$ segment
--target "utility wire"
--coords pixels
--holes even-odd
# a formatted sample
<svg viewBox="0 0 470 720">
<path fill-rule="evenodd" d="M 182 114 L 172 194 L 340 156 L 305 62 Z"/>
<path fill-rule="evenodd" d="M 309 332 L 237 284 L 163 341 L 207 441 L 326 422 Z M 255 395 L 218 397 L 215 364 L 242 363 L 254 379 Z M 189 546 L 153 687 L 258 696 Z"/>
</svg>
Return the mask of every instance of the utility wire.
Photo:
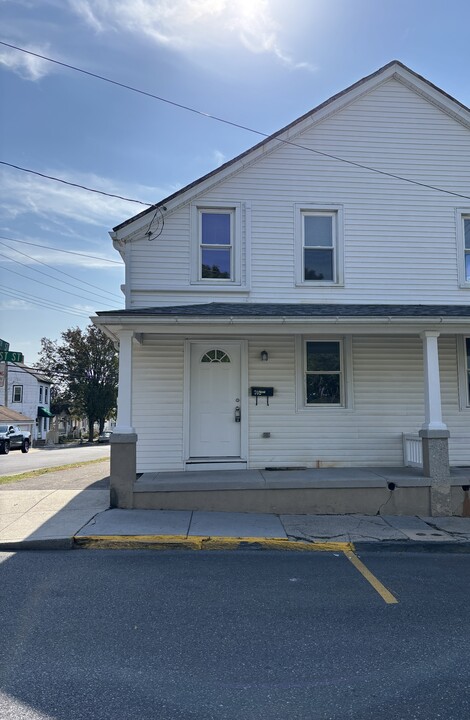
<svg viewBox="0 0 470 720">
<path fill-rule="evenodd" d="M 33 261 L 58 272 L 54 267 L 25 253 L 14 248 L 10 248 L 6 243 L 0 240 L 0 244 L 9 249 Z M 96 286 L 86 281 L 84 281 L 62 270 L 59 272 L 68 277 L 95 289 Z M 116 300 L 121 300 L 121 297 L 105 290 L 101 291 L 106 293 Z M 93 294 L 102 299 L 109 301 L 110 299 L 100 293 L 94 292 Z M 58 278 L 54 278 L 64 283 L 67 282 Z M 80 287 L 75 285 L 71 286 L 80 289 Z M 30 268 L 34 270 L 36 268 Z M 85 290 L 85 292 L 91 293 Z"/>
<path fill-rule="evenodd" d="M 57 287 L 44 282 L 40 280 L 35 279 L 11 269 L 12 268 L 3 267 L 3 270 L 13 273 L 30 281 L 33 281 L 43 286 L 48 287 L 60 292 L 64 292 L 64 290 Z M 73 295 L 83 300 L 88 300 L 88 302 L 92 302 L 92 300 L 83 297 L 83 294 L 79 295 L 68 290 L 68 294 Z M 28 268 L 28 266 L 7 256 L 0 253 L 0 256 L 6 258 L 11 261 L 15 262 L 23 266 Z M 107 307 L 110 309 L 117 309 L 115 308 L 111 308 Z M 42 272 L 37 270 L 36 270 L 36 272 Z M 46 275 L 46 273 L 40 273 Z M 52 278 L 55 280 L 57 278 Z"/>
<path fill-rule="evenodd" d="M 107 192 L 72 182 L 36 171 L 19 166 L 0 160 L 0 164 L 25 172 L 70 186 L 98 194 L 113 198 L 117 198 L 128 202 L 135 203 L 148 207 L 152 207 L 154 205 L 142 201 Z"/>
<path fill-rule="evenodd" d="M 421 182 L 369 166 L 287 140 L 263 132 L 235 122 L 201 111 L 191 107 L 134 87 L 106 77 L 28 50 L 0 40 L 0 44 L 77 72 L 148 97 L 212 120 L 253 133 L 259 136 L 270 139 L 295 147 L 378 174 L 436 191 L 470 200 L 469 196 Z M 149 205 L 140 201 L 130 200 L 132 202 Z M 10 165 L 27 172 L 32 172 L 16 166 Z M 43 176 L 51 179 L 58 180 L 50 176 Z M 88 188 L 83 188 L 96 192 L 101 192 Z M 66 182 L 66 184 L 74 185 L 75 184 Z"/>
<path fill-rule="evenodd" d="M 27 241 L 0 235 L 0 239 L 19 243 L 28 245 L 39 248 L 52 250 L 58 252 L 80 256 L 95 259 L 101 261 L 119 265 L 120 267 L 124 267 L 123 262 L 100 257 L 94 255 L 86 254 L 45 245 L 34 243 Z"/>
<path fill-rule="evenodd" d="M 15 299 L 19 299 L 34 305 L 45 308 L 49 310 L 55 310 L 66 313 L 73 316 L 84 318 L 88 318 L 90 316 L 85 312 L 74 309 L 67 309 L 63 306 L 58 305 L 41 298 L 29 294 L 23 291 L 22 293 L 13 288 L 5 285 L 0 285 L 0 293 L 6 295 Z"/>
</svg>

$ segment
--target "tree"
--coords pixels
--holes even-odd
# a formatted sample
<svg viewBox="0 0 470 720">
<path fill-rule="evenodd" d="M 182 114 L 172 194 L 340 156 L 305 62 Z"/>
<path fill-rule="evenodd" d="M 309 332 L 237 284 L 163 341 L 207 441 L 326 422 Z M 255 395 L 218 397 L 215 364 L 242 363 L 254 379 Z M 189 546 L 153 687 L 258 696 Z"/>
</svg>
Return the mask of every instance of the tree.
<svg viewBox="0 0 470 720">
<path fill-rule="evenodd" d="M 102 432 L 106 418 L 115 411 L 117 400 L 118 366 L 118 356 L 113 344 L 98 328 L 90 324 L 84 332 L 79 327 L 66 330 L 61 334 L 62 342 L 42 338 L 39 359 L 37 367 L 50 376 L 54 383 L 54 400 L 69 404 L 74 413 L 85 415 L 88 419 L 89 427 L 89 440 L 93 441 L 93 428 L 95 421 L 99 421 L 100 434 Z"/>
</svg>

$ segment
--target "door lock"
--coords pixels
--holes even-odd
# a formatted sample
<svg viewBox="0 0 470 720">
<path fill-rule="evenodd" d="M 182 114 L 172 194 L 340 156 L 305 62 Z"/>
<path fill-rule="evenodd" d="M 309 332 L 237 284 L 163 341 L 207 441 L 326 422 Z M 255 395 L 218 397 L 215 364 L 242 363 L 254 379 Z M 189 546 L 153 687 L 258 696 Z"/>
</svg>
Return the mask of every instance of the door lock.
<svg viewBox="0 0 470 720">
<path fill-rule="evenodd" d="M 241 422 L 241 410 L 239 406 L 236 406 L 235 409 L 235 422 Z"/>
</svg>

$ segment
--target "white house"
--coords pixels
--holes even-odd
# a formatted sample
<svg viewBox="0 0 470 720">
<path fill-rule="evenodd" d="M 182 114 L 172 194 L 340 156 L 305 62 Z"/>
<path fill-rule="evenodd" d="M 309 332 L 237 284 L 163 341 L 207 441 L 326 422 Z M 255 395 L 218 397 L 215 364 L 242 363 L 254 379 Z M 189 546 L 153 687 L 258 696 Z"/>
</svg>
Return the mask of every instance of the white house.
<svg viewBox="0 0 470 720">
<path fill-rule="evenodd" d="M 337 469 L 321 482 L 338 481 L 347 492 L 354 484 L 367 486 L 367 468 L 401 468 L 410 501 L 402 511 L 460 514 L 470 481 L 470 110 L 396 60 L 348 88 L 241 155 L 117 227 L 110 235 L 126 266 L 124 311 L 98 312 L 93 321 L 120 345 L 118 417 L 112 444 L 113 504 L 130 507 L 176 507 L 174 493 L 152 500 L 149 482 L 163 478 L 171 491 L 171 475 L 191 470 Z M 319 507 L 305 493 L 294 503 L 272 500 L 269 509 Z M 282 490 L 295 490 L 305 474 L 284 472 Z M 262 507 L 254 495 L 230 507 L 253 509 Z M 186 475 L 185 488 L 198 487 L 195 475 Z M 423 470 L 402 470 L 409 464 L 423 465 Z M 135 484 L 135 470 L 143 477 Z"/>
<path fill-rule="evenodd" d="M 32 428 L 32 439 L 35 444 L 45 442 L 50 425 L 50 420 L 53 416 L 50 410 L 50 399 L 52 380 L 39 371 L 22 363 L 8 363 L 8 407 L 31 418 L 35 418 L 35 422 Z"/>
</svg>

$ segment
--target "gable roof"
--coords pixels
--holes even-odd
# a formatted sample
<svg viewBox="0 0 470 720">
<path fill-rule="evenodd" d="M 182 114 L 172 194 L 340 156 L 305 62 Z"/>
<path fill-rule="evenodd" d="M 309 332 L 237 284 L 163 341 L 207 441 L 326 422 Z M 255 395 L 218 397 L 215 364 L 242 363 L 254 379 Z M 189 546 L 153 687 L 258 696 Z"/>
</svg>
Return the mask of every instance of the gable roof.
<svg viewBox="0 0 470 720">
<path fill-rule="evenodd" d="M 26 416 L 21 413 L 6 407 L 0 404 L 0 422 L 8 424 L 33 424 L 34 420 Z"/>
<path fill-rule="evenodd" d="M 453 114 L 463 120 L 466 114 L 466 121 L 470 128 L 470 109 L 462 103 L 414 71 L 398 60 L 393 60 L 387 64 L 338 93 L 274 133 L 266 137 L 261 141 L 222 165 L 197 179 L 164 199 L 114 227 L 112 232 L 117 232 L 139 219 L 170 203 L 177 198 L 207 181 L 222 174 L 245 158 L 255 153 L 274 141 L 285 142 L 295 145 L 295 142 L 282 137 L 301 124 L 319 114 L 327 108 L 337 102 L 343 100 L 367 84 L 377 85 L 384 80 L 394 76 L 394 72 L 403 79 L 407 76 L 408 83 L 420 91 L 423 85 L 434 95 L 439 97 L 449 110 L 452 105 L 456 108 Z M 258 134 L 263 135 L 260 131 Z"/>
<path fill-rule="evenodd" d="M 39 370 L 30 367 L 25 365 L 24 363 L 17 362 L 10 364 L 13 369 L 17 369 L 21 371 L 25 372 L 31 375 L 36 378 L 39 382 L 50 384 L 54 382 Z"/>
</svg>

